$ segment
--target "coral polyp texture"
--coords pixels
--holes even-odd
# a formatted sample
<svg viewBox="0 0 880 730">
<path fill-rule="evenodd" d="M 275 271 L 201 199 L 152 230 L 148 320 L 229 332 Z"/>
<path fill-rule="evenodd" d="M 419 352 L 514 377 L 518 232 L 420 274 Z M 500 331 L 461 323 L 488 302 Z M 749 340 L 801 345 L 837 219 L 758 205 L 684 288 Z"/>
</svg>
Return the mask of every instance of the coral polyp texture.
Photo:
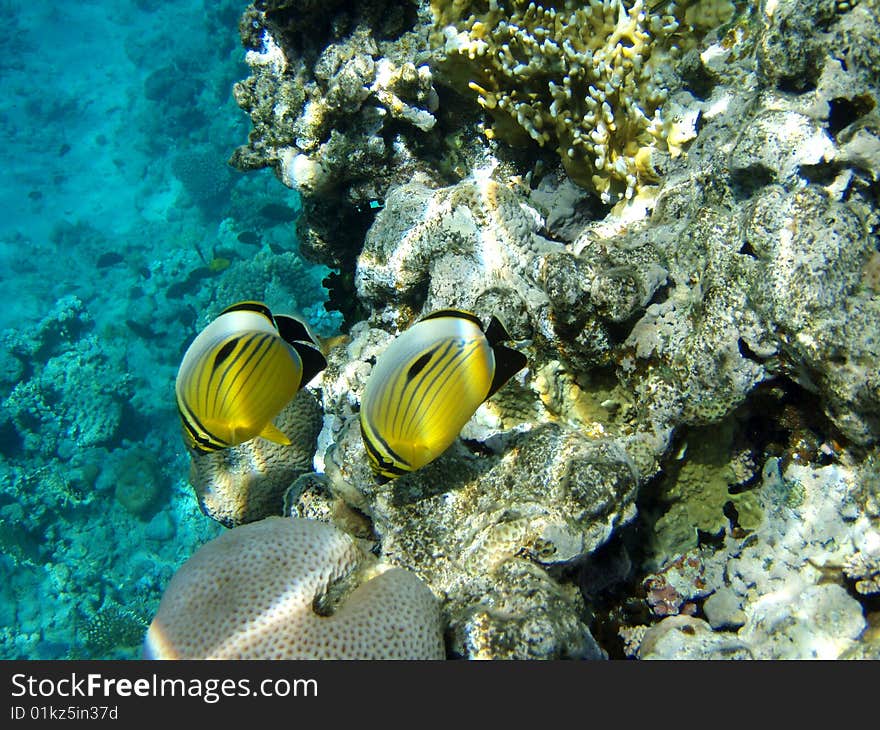
<svg viewBox="0 0 880 730">
<path fill-rule="evenodd" d="M 414 574 L 402 569 L 372 564 L 351 537 L 330 525 L 307 519 L 272 517 L 230 530 L 199 549 L 177 572 L 168 586 L 145 638 L 144 657 L 156 659 L 437 659 L 445 658 L 438 604 L 433 594 Z"/>
<path fill-rule="evenodd" d="M 493 124 L 486 134 L 516 145 L 529 139 L 557 151 L 570 178 L 599 193 L 605 202 L 631 197 L 641 187 L 658 181 L 657 152 L 678 156 L 684 143 L 696 135 L 685 109 L 669 100 L 669 89 L 674 83 L 672 66 L 708 28 L 732 17 L 733 3 L 714 0 L 698 2 L 624 2 L 617 0 L 530 2 L 523 0 L 492 0 L 481 2 L 431 0 L 436 27 L 431 44 L 441 48 L 440 78 L 467 96 L 473 97 L 492 116 Z"/>
<path fill-rule="evenodd" d="M 281 412 L 273 423 L 292 441 L 289 445 L 278 444 L 262 438 L 253 439 L 233 447 L 206 454 L 191 454 L 190 481 L 203 512 L 228 528 L 282 513 L 285 492 L 294 480 L 311 470 L 319 433 L 322 425 L 322 416 L 319 403 L 311 391 L 303 388 Z"/>
</svg>

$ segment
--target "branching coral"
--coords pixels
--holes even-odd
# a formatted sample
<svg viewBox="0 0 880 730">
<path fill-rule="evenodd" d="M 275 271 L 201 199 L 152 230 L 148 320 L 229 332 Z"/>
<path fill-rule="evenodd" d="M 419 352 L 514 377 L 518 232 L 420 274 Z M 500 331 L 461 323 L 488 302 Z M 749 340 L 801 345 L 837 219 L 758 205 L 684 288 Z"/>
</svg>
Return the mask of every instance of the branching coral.
<svg viewBox="0 0 880 730">
<path fill-rule="evenodd" d="M 690 136 L 687 125 L 666 107 L 673 60 L 694 44 L 703 24 L 726 20 L 732 14 L 732 3 L 715 0 L 681 0 L 655 4 L 617 0 L 561 1 L 490 0 L 486 2 L 431 0 L 437 30 L 431 43 L 444 49 L 440 67 L 447 82 L 464 94 L 477 94 L 477 102 L 493 116 L 494 126 L 486 133 L 517 145 L 530 138 L 542 146 L 555 146 L 569 175 L 582 186 L 598 191 L 606 202 L 633 195 L 641 186 L 657 180 L 653 152 L 660 150 L 676 155 Z"/>
</svg>

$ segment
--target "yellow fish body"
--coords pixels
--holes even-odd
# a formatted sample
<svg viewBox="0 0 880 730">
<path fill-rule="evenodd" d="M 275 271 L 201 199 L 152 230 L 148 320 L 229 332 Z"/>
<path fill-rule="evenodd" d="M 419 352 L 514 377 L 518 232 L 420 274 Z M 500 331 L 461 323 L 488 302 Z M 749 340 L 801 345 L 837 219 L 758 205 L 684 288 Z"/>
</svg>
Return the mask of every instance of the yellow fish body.
<svg viewBox="0 0 880 730">
<path fill-rule="evenodd" d="M 372 470 L 379 480 L 388 480 L 415 470 L 434 460 L 452 444 L 481 403 L 493 394 L 527 363 L 524 354 L 498 344 L 511 338 L 495 316 L 486 330 L 475 314 L 458 310 L 442 310 L 428 315 L 397 337 L 378 359 L 365 387 L 360 410 L 361 432 Z"/>
<path fill-rule="evenodd" d="M 290 444 L 289 439 L 271 422 L 305 384 L 327 365 L 304 324 L 286 315 L 273 316 L 266 304 L 248 301 L 235 304 L 225 310 L 196 337 L 184 355 L 176 380 L 176 397 L 186 445 L 195 452 L 206 453 L 237 445 L 258 436 L 280 444 Z"/>
</svg>

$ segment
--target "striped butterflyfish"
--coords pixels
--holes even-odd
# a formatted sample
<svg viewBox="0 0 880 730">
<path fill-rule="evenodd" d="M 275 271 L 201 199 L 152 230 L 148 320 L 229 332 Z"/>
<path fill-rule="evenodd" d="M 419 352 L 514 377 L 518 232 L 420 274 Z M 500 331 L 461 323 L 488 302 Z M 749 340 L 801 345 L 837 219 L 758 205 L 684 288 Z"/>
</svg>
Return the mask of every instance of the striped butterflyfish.
<svg viewBox="0 0 880 730">
<path fill-rule="evenodd" d="M 176 378 L 176 397 L 186 445 L 197 453 L 207 453 L 234 446 L 258 436 L 280 444 L 290 444 L 290 440 L 272 422 L 301 388 L 326 366 L 326 360 L 304 324 L 288 315 L 273 315 L 267 306 L 261 302 L 243 301 L 228 307 L 197 336 L 185 353 Z"/>
<path fill-rule="evenodd" d="M 485 330 L 477 315 L 462 310 L 440 310 L 423 318 L 398 336 L 379 357 L 366 384 L 361 403 L 360 417 L 362 437 L 372 470 L 379 481 L 386 481 L 415 470 L 431 462 L 451 445 L 482 402 L 492 395 L 528 362 L 523 354 L 499 343 L 511 338 L 494 315 Z"/>
</svg>

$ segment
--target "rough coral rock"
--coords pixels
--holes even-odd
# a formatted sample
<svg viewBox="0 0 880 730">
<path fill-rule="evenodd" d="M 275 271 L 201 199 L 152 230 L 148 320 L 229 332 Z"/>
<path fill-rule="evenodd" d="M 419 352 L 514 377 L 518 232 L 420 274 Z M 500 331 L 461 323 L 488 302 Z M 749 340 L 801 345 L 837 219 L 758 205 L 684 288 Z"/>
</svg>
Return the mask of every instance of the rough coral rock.
<svg viewBox="0 0 880 730">
<path fill-rule="evenodd" d="M 478 449 L 459 441 L 434 462 L 416 472 L 384 485 L 375 484 L 366 457 L 354 408 L 370 371 L 369 360 L 390 338 L 380 331 L 360 327 L 345 350 L 332 353 L 324 378 L 325 403 L 336 416 L 328 425 L 332 443 L 323 458 L 329 491 L 370 518 L 385 559 L 418 572 L 435 591 L 445 596 L 444 613 L 452 635 L 452 650 L 456 655 L 487 658 L 533 658 L 594 657 L 602 655 L 589 632 L 582 602 L 573 584 L 561 585 L 548 572 L 553 566 L 562 570 L 607 539 L 616 526 L 633 518 L 637 469 L 624 448 L 610 440 L 587 440 L 573 427 L 553 422 L 534 427 L 514 427 L 523 402 L 531 409 L 538 397 L 514 383 L 504 398 L 498 393 L 501 417 L 492 414 L 488 403 L 464 432 L 483 442 Z"/>
<path fill-rule="evenodd" d="M 358 227 L 356 204 L 383 197 L 390 180 L 402 181 L 417 168 L 425 168 L 414 151 L 434 125 L 438 100 L 429 66 L 413 60 L 426 44 L 416 5 L 377 0 L 352 7 L 337 3 L 317 10 L 308 3 L 256 3 L 245 12 L 239 27 L 252 75 L 235 86 L 235 100 L 250 116 L 254 129 L 249 143 L 236 150 L 231 163 L 242 170 L 271 166 L 283 183 L 302 192 L 308 215 L 300 230 L 304 251 L 312 258 L 334 266 L 351 258 L 348 253 L 328 244 Z"/>
<path fill-rule="evenodd" d="M 741 538 L 728 537 L 722 549 L 715 551 L 704 547 L 693 550 L 652 579 L 675 587 L 676 605 L 705 598 L 704 608 L 709 624 L 700 621 L 695 631 L 668 633 L 681 624 L 665 620 L 652 626 L 644 635 L 638 655 L 643 658 L 668 658 L 685 655 L 695 658 L 726 658 L 732 647 L 746 656 L 761 659 L 834 659 L 857 651 L 867 624 L 863 608 L 841 584 L 845 578 L 854 579 L 871 575 L 870 561 L 864 559 L 880 546 L 880 528 L 857 508 L 858 485 L 851 470 L 835 466 L 815 468 L 792 464 L 781 474 L 777 458 L 764 464 L 762 485 L 754 493 L 765 515 L 760 525 Z"/>
</svg>

